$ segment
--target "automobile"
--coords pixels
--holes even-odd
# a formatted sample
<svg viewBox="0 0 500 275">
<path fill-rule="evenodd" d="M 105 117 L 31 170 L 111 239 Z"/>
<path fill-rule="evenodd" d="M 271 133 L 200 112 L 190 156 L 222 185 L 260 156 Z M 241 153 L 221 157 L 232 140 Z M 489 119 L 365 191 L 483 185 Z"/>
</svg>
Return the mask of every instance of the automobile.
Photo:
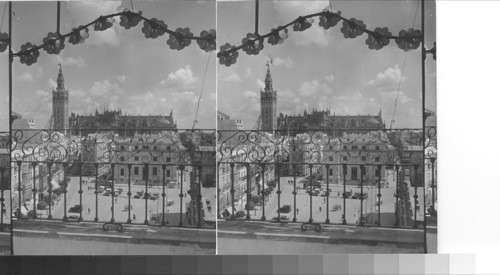
<svg viewBox="0 0 500 275">
<path fill-rule="evenodd" d="M 143 197 L 142 193 L 139 192 L 135 194 L 134 197 L 136 199 L 141 199 Z"/>
<path fill-rule="evenodd" d="M 74 205 L 74 206 L 69 208 L 68 212 L 73 213 L 81 213 L 82 209 L 83 208 L 79 205 Z"/>
<path fill-rule="evenodd" d="M 323 191 L 322 191 L 320 196 L 325 197 L 327 196 L 327 191 L 325 190 Z"/>
<path fill-rule="evenodd" d="M 367 193 L 363 193 L 363 198 L 366 199 L 368 195 Z M 358 199 L 361 199 L 361 195 L 360 193 Z"/>
<path fill-rule="evenodd" d="M 104 196 L 110 196 L 112 192 L 110 190 L 106 190 L 103 195 Z"/>
<path fill-rule="evenodd" d="M 79 220 L 79 216 L 74 214 L 71 214 L 67 216 L 68 220 L 74 220 L 78 221 Z"/>
<path fill-rule="evenodd" d="M 334 204 L 332 208 L 332 211 L 338 211 L 342 209 L 341 205 L 337 204 Z"/>
<path fill-rule="evenodd" d="M 280 221 L 286 221 L 290 220 L 288 216 L 286 215 L 280 215 Z M 278 217 L 276 217 L 278 216 L 274 217 L 273 216 L 272 221 L 278 221 Z"/>
<path fill-rule="evenodd" d="M 154 200 L 159 198 L 160 196 L 160 194 L 158 193 L 153 193 L 152 197 Z"/>
<path fill-rule="evenodd" d="M 99 189 L 99 193 L 100 193 L 104 192 L 106 188 L 102 186 L 100 186 Z"/>
<path fill-rule="evenodd" d="M 360 194 L 361 193 L 357 192 L 355 193 L 350 197 L 353 199 L 358 199 L 360 195 Z"/>
<path fill-rule="evenodd" d="M 116 194 L 116 196 L 121 195 L 122 192 L 123 194 L 123 189 L 121 188 L 117 188 L 115 192 Z"/>
<path fill-rule="evenodd" d="M 279 207 L 279 212 L 282 213 L 287 213 L 291 212 L 291 205 L 283 205 L 280 209 Z"/>
<path fill-rule="evenodd" d="M 167 200 L 167 206 L 170 206 L 174 204 L 174 201 L 172 199 L 168 199 L 170 200 Z"/>
<path fill-rule="evenodd" d="M 314 189 L 312 192 L 312 196 L 319 196 L 320 192 L 320 190 L 318 189 Z"/>
</svg>

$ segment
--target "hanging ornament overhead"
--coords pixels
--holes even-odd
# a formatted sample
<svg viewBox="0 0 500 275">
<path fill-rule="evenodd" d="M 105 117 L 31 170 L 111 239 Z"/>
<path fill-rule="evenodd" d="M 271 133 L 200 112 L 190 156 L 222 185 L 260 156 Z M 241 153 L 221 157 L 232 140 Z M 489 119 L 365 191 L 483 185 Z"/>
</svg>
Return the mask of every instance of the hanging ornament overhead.
<svg viewBox="0 0 500 275">
<path fill-rule="evenodd" d="M 367 33 L 368 37 L 366 43 L 369 49 L 379 50 L 388 45 L 391 39 L 396 41 L 397 46 L 404 51 L 410 51 L 418 48 L 422 40 L 422 33 L 418 30 L 410 29 L 400 31 L 399 36 L 393 36 L 387 27 L 378 27 L 373 30 L 369 30 L 363 21 L 353 18 L 349 19 L 342 17 L 340 11 L 333 12 L 325 8 L 322 12 L 301 16 L 287 24 L 276 28 L 272 28 L 270 32 L 264 35 L 254 34 L 248 34 L 242 41 L 241 45 L 235 46 L 227 44 L 221 46 L 217 56 L 221 64 L 223 64 L 228 67 L 235 63 L 238 56 L 237 52 L 242 49 L 249 55 L 257 55 L 263 48 L 263 39 L 268 38 L 267 42 L 272 45 L 282 44 L 288 36 L 288 27 L 292 26 L 293 31 L 300 32 L 305 31 L 310 28 L 314 22 L 314 17 L 319 17 L 319 25 L 326 30 L 336 26 L 342 20 L 342 26 L 340 30 L 345 38 L 352 39 Z"/>
<path fill-rule="evenodd" d="M 72 28 L 71 32 L 64 34 L 59 34 L 56 32 L 49 32 L 41 45 L 37 45 L 29 43 L 22 45 L 20 50 L 12 55 L 19 58 L 21 63 L 29 66 L 37 62 L 40 48 L 44 50 L 49 54 L 59 54 L 65 47 L 65 39 L 68 38 L 69 43 L 74 45 L 84 43 L 89 37 L 89 27 L 93 27 L 94 31 L 104 31 L 112 27 L 115 22 L 114 17 L 119 17 L 120 21 L 119 25 L 127 29 L 137 26 L 142 21 L 144 21 L 142 31 L 145 37 L 149 39 L 154 39 L 167 33 L 170 35 L 166 43 L 170 49 L 181 50 L 190 45 L 192 40 L 196 40 L 200 48 L 207 52 L 215 50 L 216 46 L 216 31 L 213 29 L 207 30 L 203 30 L 199 36 L 195 36 L 191 33 L 189 28 L 178 28 L 174 31 L 169 29 L 167 25 L 164 21 L 154 18 L 149 19 L 142 16 L 142 11 L 135 12 L 125 9 L 124 11 L 99 17 L 95 20 L 87 24 Z M 9 36 L 5 33 L 0 33 L 0 52 L 6 51 L 9 43 Z"/>
</svg>

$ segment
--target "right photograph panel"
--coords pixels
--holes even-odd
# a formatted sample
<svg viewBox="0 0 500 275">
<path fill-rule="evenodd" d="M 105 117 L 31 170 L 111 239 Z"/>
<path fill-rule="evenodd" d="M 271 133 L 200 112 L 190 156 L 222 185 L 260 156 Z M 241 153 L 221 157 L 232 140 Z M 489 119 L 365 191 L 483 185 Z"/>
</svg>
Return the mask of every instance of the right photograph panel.
<svg viewBox="0 0 500 275">
<path fill-rule="evenodd" d="M 228 254 L 437 253 L 437 218 L 436 69 L 435 1 L 218 1 L 217 6 L 218 83 L 217 88 L 217 140 L 218 254 Z"/>
</svg>

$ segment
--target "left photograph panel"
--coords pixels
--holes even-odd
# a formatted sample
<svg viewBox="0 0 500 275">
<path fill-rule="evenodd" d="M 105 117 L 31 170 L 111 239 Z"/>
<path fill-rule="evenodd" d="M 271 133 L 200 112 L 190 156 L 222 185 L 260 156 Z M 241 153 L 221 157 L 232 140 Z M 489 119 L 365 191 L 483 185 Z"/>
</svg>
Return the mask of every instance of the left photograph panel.
<svg viewBox="0 0 500 275">
<path fill-rule="evenodd" d="M 7 198 L 11 200 L 13 232 L 13 255 L 139 255 L 216 254 L 215 128 L 216 110 L 215 33 L 216 1 L 201 1 L 126 1 L 12 2 L 12 78 L 7 80 L 8 72 L 2 73 L 2 83 L 12 83 L 11 137 L 10 152 L 11 188 Z M 7 54 L 3 52 L 4 66 L 0 71 L 7 71 Z"/>
</svg>

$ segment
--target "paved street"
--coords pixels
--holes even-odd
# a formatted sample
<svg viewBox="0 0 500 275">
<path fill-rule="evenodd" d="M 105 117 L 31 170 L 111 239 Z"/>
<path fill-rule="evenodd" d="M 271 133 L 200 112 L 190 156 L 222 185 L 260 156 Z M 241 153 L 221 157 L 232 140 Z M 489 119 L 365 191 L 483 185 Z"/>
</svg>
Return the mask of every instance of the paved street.
<svg viewBox="0 0 500 275">
<path fill-rule="evenodd" d="M 380 209 L 382 226 L 392 226 L 395 219 L 395 187 L 390 187 L 380 189 L 382 203 Z M 363 192 L 367 194 L 368 198 L 363 201 L 363 214 L 367 216 L 369 224 L 375 224 L 378 218 L 378 207 L 376 206 L 378 190 L 377 186 L 363 186 Z M 335 204 L 343 208 L 343 200 L 342 195 L 343 189 L 343 185 L 330 185 L 331 191 L 329 198 L 329 218 L 331 223 L 342 223 L 343 209 L 334 210 Z M 310 217 L 310 197 L 304 189 L 297 178 L 297 190 L 296 203 L 298 212 L 296 214 L 297 222 L 308 222 Z M 293 177 L 281 177 L 281 192 L 280 205 L 290 205 L 292 210 L 290 213 L 281 213 L 282 216 L 286 215 L 289 221 L 293 219 L 294 199 L 293 193 Z M 312 196 L 312 217 L 314 222 L 325 223 L 327 216 L 326 197 Z M 348 224 L 356 224 L 359 218 L 361 207 L 361 200 L 349 198 L 346 201 L 346 220 Z M 269 197 L 265 204 L 265 214 L 268 221 L 277 216 L 278 202 L 277 187 Z M 255 210 L 250 211 L 251 219 L 260 219 L 262 215 L 262 206 L 257 206 Z M 361 192 L 361 187 L 347 186 L 345 191 L 354 193 Z M 423 195 L 420 188 L 418 195 L 419 204 L 423 206 Z M 414 209 L 413 188 L 410 193 L 412 209 Z M 417 220 L 423 220 L 423 215 L 417 214 Z M 235 210 L 244 210 L 243 205 Z M 288 183 L 290 179 L 292 183 Z"/>
<path fill-rule="evenodd" d="M 149 220 L 152 214 L 162 213 L 162 187 L 158 186 L 148 187 L 148 193 L 153 194 L 158 193 L 160 197 L 155 200 L 148 199 L 146 209 L 146 200 L 142 198 L 138 199 L 134 198 L 137 192 L 146 191 L 146 186 L 137 186 L 131 185 L 131 191 L 132 195 L 130 200 L 131 210 L 130 217 L 133 223 L 144 223 L 147 216 Z M 115 184 L 115 190 L 122 187 L 123 191 L 117 198 L 113 204 L 111 196 L 104 196 L 104 192 L 97 194 L 98 206 L 98 217 L 99 221 L 110 221 L 112 217 L 112 205 L 114 205 L 114 214 L 115 222 L 127 223 L 128 215 L 128 198 L 127 194 L 128 190 L 128 185 L 124 184 Z M 93 178 L 82 178 L 86 183 L 82 183 L 82 217 L 84 221 L 94 221 L 96 214 L 96 196 L 94 193 L 95 184 L 88 181 Z M 78 216 L 78 213 L 70 213 L 69 210 L 72 206 L 79 205 L 80 201 L 79 194 L 79 177 L 72 177 L 68 187 L 67 198 L 67 216 Z M 170 207 L 165 204 L 165 213 L 180 213 L 180 198 L 179 196 L 180 188 L 165 188 L 166 197 L 165 202 L 172 199 L 173 203 Z M 55 202 L 52 211 L 52 217 L 55 219 L 62 219 L 64 215 L 64 196 L 62 195 Z M 188 197 L 183 198 L 183 215 L 185 215 L 185 203 L 191 199 L 187 193 L 189 186 L 188 180 L 184 181 L 183 191 Z M 43 219 L 48 216 L 48 209 L 41 211 Z M 135 214 L 136 219 L 132 220 Z"/>
</svg>

